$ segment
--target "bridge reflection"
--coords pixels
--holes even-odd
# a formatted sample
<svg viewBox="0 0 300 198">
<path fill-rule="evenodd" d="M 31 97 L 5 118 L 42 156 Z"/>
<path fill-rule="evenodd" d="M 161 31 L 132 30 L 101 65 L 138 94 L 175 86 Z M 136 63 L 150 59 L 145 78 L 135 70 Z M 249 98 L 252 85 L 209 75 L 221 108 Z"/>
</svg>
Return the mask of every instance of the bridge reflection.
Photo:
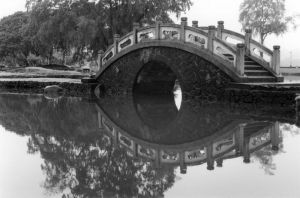
<svg viewBox="0 0 300 198">
<path fill-rule="evenodd" d="M 148 97 L 132 98 L 105 97 L 95 101 L 63 97 L 54 102 L 41 96 L 31 95 L 0 94 L 0 123 L 7 130 L 28 138 L 28 154 L 38 154 L 43 162 L 41 167 L 45 175 L 44 188 L 52 193 L 57 189 L 68 191 L 74 197 L 112 197 L 116 195 L 120 197 L 162 197 L 165 191 L 171 188 L 176 181 L 176 168 L 180 167 L 181 173 L 186 173 L 189 166 L 206 166 L 210 171 L 216 167 L 222 167 L 224 161 L 240 157 L 245 163 L 249 163 L 251 159 L 265 159 L 265 153 L 260 151 L 268 151 L 268 156 L 272 157 L 282 146 L 282 136 L 279 127 L 280 123 L 294 123 L 294 113 L 288 108 L 285 113 L 280 107 L 269 106 L 261 106 L 231 104 L 205 103 L 182 102 L 180 110 L 176 108 L 172 97 L 161 100 L 146 100 Z M 271 164 L 263 164 L 266 170 Z M 27 170 L 25 166 L 21 165 L 22 170 Z M 25 182 L 31 179 L 26 178 Z"/>
<path fill-rule="evenodd" d="M 257 120 L 252 119 L 244 115 L 237 115 L 227 112 L 226 116 L 230 117 L 229 122 L 222 123 L 218 129 L 214 128 L 203 136 L 196 136 L 188 131 L 181 131 L 177 130 L 173 132 L 182 134 L 172 134 L 180 139 L 175 141 L 175 143 L 170 142 L 158 141 L 150 137 L 146 138 L 142 135 L 138 136 L 130 131 L 130 128 L 120 126 L 118 121 L 114 121 L 105 111 L 101 106 L 101 102 L 98 101 L 96 105 L 98 113 L 98 123 L 100 131 L 105 131 L 107 140 L 115 147 L 121 147 L 126 149 L 129 156 L 137 158 L 144 158 L 149 161 L 154 163 L 155 167 L 159 168 L 163 166 L 180 166 L 180 172 L 184 174 L 187 170 L 187 166 L 201 165 L 207 163 L 207 170 L 213 170 L 216 163 L 217 167 L 223 167 L 223 161 L 233 158 L 242 157 L 244 163 L 250 163 L 250 154 L 270 145 L 273 151 L 278 151 L 282 140 L 282 135 L 279 129 L 279 121 Z M 187 107 L 183 103 L 183 107 L 176 115 L 168 113 L 163 115 L 156 114 L 157 117 L 151 125 L 162 122 L 158 120 L 164 116 L 168 116 L 168 121 L 171 122 L 170 119 L 176 120 L 176 123 L 180 122 L 182 115 Z M 206 108 L 201 108 L 200 113 L 206 117 L 202 122 L 206 122 L 216 115 L 210 115 Z M 171 124 L 165 124 L 164 130 L 168 131 L 168 127 L 172 128 Z M 195 132 L 203 133 L 201 128 L 195 128 Z M 202 120 L 198 120 L 197 127 L 206 123 L 198 123 Z M 130 121 L 123 120 L 122 122 L 129 125 Z M 142 134 L 146 127 L 140 127 Z M 192 136 L 189 138 L 185 138 L 180 136 Z M 153 107 L 157 112 L 157 105 Z M 147 125 L 150 121 L 142 123 Z M 143 102 L 140 98 L 139 105 Z M 192 120 L 197 118 L 189 117 Z M 141 116 L 140 120 L 145 120 Z M 151 131 L 151 127 L 146 129 Z M 134 122 L 138 125 L 140 122 Z M 179 123 L 183 125 L 187 123 Z M 212 120 L 210 123 L 214 124 Z"/>
</svg>

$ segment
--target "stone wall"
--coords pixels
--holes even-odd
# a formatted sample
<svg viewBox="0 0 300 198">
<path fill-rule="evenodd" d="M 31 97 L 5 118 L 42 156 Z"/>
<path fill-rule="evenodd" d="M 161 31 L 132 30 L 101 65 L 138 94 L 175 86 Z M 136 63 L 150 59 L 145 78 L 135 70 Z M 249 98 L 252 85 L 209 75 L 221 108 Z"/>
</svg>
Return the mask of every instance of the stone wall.
<svg viewBox="0 0 300 198">
<path fill-rule="evenodd" d="M 211 100 L 213 101 L 224 96 L 224 90 L 228 85 L 232 81 L 230 77 L 213 64 L 198 56 L 182 50 L 166 47 L 149 47 L 134 51 L 125 55 L 110 65 L 102 74 L 99 79 L 100 84 L 104 85 L 106 94 L 113 95 L 121 95 L 131 93 L 135 83 L 137 75 L 145 64 L 151 61 L 155 61 L 165 63 L 176 75 L 180 83 L 182 90 L 184 99 L 187 98 L 197 96 L 197 99 L 207 100 Z"/>
</svg>

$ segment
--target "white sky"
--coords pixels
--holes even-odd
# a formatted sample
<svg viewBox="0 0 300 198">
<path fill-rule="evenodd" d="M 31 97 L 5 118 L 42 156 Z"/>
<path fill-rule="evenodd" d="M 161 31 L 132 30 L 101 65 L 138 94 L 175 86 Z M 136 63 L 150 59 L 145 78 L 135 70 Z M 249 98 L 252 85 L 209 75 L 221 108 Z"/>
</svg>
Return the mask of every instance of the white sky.
<svg viewBox="0 0 300 198">
<path fill-rule="evenodd" d="M 241 31 L 241 26 L 238 21 L 239 13 L 239 7 L 242 1 L 243 0 L 193 0 L 194 4 L 190 10 L 185 14 L 181 16 L 187 16 L 190 24 L 192 20 L 199 20 L 199 26 L 217 25 L 217 21 L 221 20 L 225 21 L 225 28 L 239 32 Z M 282 65 L 290 65 L 291 54 L 292 52 L 292 65 L 296 64 L 300 66 L 300 26 L 295 32 L 292 28 L 287 33 L 282 36 L 277 37 L 275 36 L 271 36 L 266 39 L 266 44 L 270 49 L 274 45 L 281 45 L 282 61 Z M 0 18 L 8 15 L 20 10 L 25 10 L 25 0 L 0 0 Z M 293 15 L 300 14 L 300 0 L 286 0 L 286 9 L 288 15 Z M 298 20 L 298 24 L 300 24 L 300 17 Z"/>
</svg>

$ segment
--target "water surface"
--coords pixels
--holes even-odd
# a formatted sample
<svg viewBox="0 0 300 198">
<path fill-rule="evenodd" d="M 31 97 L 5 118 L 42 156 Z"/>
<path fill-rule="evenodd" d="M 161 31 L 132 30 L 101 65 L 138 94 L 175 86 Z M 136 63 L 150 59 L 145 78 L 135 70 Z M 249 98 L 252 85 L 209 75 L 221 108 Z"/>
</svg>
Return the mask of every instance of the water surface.
<svg viewBox="0 0 300 198">
<path fill-rule="evenodd" d="M 96 100 L 66 97 L 50 100 L 41 95 L 0 94 L 0 197 L 10 198 L 25 197 L 140 197 L 300 197 L 300 169 L 300 129 L 295 125 L 296 119 L 293 108 L 277 106 L 264 106 L 249 104 L 218 103 L 206 101 L 191 101 L 175 102 L 172 96 L 165 97 L 138 95 L 127 97 L 104 97 Z"/>
</svg>

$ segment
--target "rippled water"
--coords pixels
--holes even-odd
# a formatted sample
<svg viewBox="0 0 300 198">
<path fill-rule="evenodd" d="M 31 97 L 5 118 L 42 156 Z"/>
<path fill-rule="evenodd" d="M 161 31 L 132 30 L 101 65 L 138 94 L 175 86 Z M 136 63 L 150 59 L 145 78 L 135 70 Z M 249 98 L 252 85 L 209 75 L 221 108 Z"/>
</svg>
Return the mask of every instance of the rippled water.
<svg viewBox="0 0 300 198">
<path fill-rule="evenodd" d="M 300 129 L 295 125 L 296 121 L 294 107 L 270 106 L 262 106 L 255 104 L 240 104 L 187 101 L 177 102 L 181 97 L 177 91 L 177 100 L 172 96 L 159 97 L 140 95 L 123 98 L 119 97 L 115 98 L 105 97 L 97 100 L 65 97 L 50 100 L 41 95 L 0 94 L 0 198 L 65 197 L 245 197 L 300 197 L 300 134 Z"/>
</svg>

